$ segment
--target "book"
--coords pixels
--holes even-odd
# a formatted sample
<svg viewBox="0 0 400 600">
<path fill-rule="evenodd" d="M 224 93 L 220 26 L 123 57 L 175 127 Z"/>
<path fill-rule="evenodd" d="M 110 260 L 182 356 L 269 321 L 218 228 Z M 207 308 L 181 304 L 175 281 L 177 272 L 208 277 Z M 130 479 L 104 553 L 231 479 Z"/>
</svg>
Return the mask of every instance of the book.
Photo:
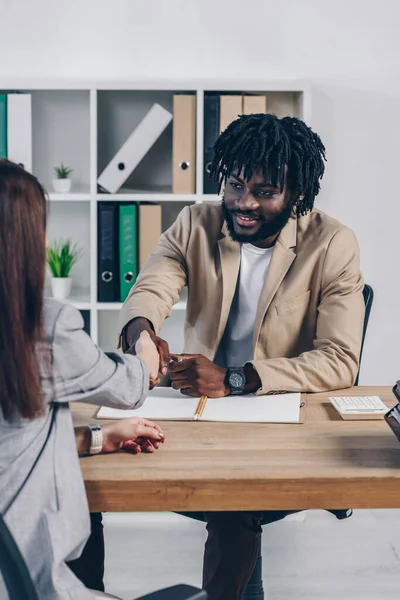
<svg viewBox="0 0 400 600">
<path fill-rule="evenodd" d="M 119 301 L 119 273 L 118 238 L 118 204 L 115 202 L 99 202 L 98 207 L 98 302 L 112 302 Z"/>
<path fill-rule="evenodd" d="M 139 222 L 138 226 L 139 250 L 139 270 L 143 267 L 148 257 L 154 250 L 162 233 L 162 208 L 160 205 L 150 204 L 139 204 Z"/>
<path fill-rule="evenodd" d="M 195 194 L 196 152 L 196 95 L 192 94 L 175 94 L 173 98 L 173 175 L 172 193 L 176 194 Z"/>
<path fill-rule="evenodd" d="M 31 94 L 25 93 L 18 93 L 16 94 L 9 94 L 7 98 L 7 133 L 8 159 L 20 165 L 28 172 L 32 172 L 32 105 Z"/>
<path fill-rule="evenodd" d="M 7 147 L 7 94 L 0 94 L 0 158 L 7 158 L 8 154 Z"/>
<path fill-rule="evenodd" d="M 220 132 L 222 132 L 234 121 L 242 114 L 243 107 L 242 96 L 240 95 L 220 95 Z"/>
<path fill-rule="evenodd" d="M 98 183 L 101 190 L 115 194 L 138 165 L 163 132 L 172 119 L 172 114 L 157 103 L 155 103 L 125 142 L 98 178 Z"/>
<path fill-rule="evenodd" d="M 301 393 L 253 396 L 255 395 L 227 396 L 222 398 L 192 397 L 185 396 L 172 388 L 158 387 L 150 392 L 143 406 L 135 410 L 124 410 L 102 407 L 97 414 L 98 419 L 114 419 L 138 417 L 154 420 L 204 421 L 246 423 L 299 423 L 303 421 L 303 416 L 301 408 Z"/>
<path fill-rule="evenodd" d="M 247 115 L 251 114 L 266 113 L 267 111 L 267 101 L 265 95 L 243 95 L 243 114 Z"/>
<path fill-rule="evenodd" d="M 119 262 L 120 284 L 120 301 L 124 302 L 127 297 L 132 286 L 136 281 L 138 270 L 137 217 L 138 208 L 136 204 L 129 204 L 121 203 L 119 207 Z"/>
<path fill-rule="evenodd" d="M 204 160 L 203 183 L 203 190 L 204 194 L 218 194 L 218 183 L 211 178 L 210 175 L 211 166 L 214 156 L 214 145 L 220 133 L 220 97 L 216 94 L 206 93 L 204 96 Z"/>
</svg>

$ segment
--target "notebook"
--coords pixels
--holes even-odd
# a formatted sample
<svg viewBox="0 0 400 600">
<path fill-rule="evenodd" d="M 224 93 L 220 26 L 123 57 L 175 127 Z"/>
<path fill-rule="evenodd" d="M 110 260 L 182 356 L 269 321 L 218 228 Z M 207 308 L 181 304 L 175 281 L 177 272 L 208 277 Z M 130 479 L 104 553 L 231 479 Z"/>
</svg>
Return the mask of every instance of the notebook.
<svg viewBox="0 0 400 600">
<path fill-rule="evenodd" d="M 300 407 L 301 401 L 301 393 L 256 396 L 252 395 L 228 396 L 222 398 L 192 397 L 185 396 L 172 388 L 160 387 L 150 392 L 143 406 L 135 410 L 124 410 L 102 407 L 97 414 L 98 419 L 115 419 L 135 417 L 141 417 L 156 421 L 163 420 L 203 421 L 247 423 L 303 423 L 303 411 Z"/>
</svg>

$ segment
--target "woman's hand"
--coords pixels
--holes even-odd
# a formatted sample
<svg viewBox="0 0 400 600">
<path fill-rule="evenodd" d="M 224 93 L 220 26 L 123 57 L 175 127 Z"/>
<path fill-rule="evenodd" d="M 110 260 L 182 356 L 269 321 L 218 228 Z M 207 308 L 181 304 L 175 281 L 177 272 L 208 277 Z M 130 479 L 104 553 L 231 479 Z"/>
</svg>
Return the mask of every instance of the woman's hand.
<svg viewBox="0 0 400 600">
<path fill-rule="evenodd" d="M 156 424 L 145 419 L 135 417 L 128 419 L 124 419 L 110 423 L 101 426 L 103 438 L 103 443 L 102 452 L 108 453 L 123 450 L 129 451 L 136 454 L 142 452 L 151 452 L 159 448 L 160 444 L 164 442 L 164 436 L 160 427 Z"/>
<path fill-rule="evenodd" d="M 148 331 L 143 330 L 140 335 L 135 345 L 135 351 L 137 356 L 145 362 L 149 373 L 150 385 L 150 390 L 159 383 L 159 379 L 158 375 L 159 371 L 159 365 L 160 359 L 157 347 L 151 338 Z"/>
</svg>

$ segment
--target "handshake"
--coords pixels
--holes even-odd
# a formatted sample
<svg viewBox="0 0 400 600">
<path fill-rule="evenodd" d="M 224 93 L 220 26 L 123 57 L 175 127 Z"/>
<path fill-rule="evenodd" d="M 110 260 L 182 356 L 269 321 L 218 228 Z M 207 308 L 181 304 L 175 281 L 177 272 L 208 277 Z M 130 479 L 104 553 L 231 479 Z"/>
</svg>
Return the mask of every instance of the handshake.
<svg viewBox="0 0 400 600">
<path fill-rule="evenodd" d="M 188 354 L 180 355 L 171 353 L 167 342 L 155 334 L 147 320 L 143 318 L 136 318 L 128 324 L 124 333 L 123 350 L 130 354 L 134 354 L 143 360 L 147 366 L 149 374 L 149 389 L 153 389 L 160 381 L 161 376 L 168 375 L 171 382 L 171 387 L 189 396 L 223 397 L 230 393 L 230 389 L 226 382 L 226 369 L 218 366 L 203 355 L 197 354 Z"/>
</svg>

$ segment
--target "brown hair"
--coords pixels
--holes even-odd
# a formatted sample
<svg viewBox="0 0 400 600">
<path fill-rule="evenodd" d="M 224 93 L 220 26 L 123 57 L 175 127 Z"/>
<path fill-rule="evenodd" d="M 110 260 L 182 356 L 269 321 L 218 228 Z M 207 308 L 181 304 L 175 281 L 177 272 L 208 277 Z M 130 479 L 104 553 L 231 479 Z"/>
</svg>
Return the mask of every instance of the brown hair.
<svg viewBox="0 0 400 600">
<path fill-rule="evenodd" d="M 6 420 L 18 413 L 22 418 L 32 419 L 43 413 L 43 405 L 38 350 L 38 342 L 43 341 L 42 324 L 42 310 L 45 275 L 46 247 L 46 217 L 47 205 L 44 190 L 36 178 L 17 165 L 7 160 L 0 160 L 0 407 Z"/>
</svg>

